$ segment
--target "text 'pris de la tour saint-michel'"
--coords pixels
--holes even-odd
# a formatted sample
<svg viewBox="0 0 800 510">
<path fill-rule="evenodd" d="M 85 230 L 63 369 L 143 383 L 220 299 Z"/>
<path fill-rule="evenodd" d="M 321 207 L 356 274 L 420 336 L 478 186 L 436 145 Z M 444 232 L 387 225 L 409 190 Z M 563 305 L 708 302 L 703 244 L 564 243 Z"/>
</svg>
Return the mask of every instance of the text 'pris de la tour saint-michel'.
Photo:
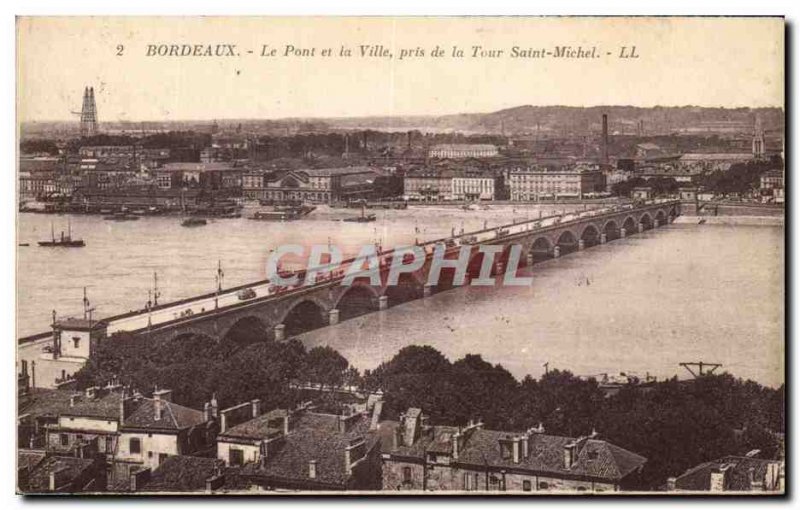
<svg viewBox="0 0 800 510">
<path fill-rule="evenodd" d="M 420 46 L 393 48 L 384 44 L 340 45 L 336 47 L 306 46 L 291 44 L 276 45 L 264 44 L 257 50 L 242 48 L 235 44 L 147 44 L 145 53 L 146 57 L 199 57 L 214 58 L 237 57 L 249 55 L 267 58 L 359 58 L 408 60 L 424 58 L 485 59 L 551 59 L 584 60 L 606 58 L 637 59 L 641 56 L 635 45 L 621 45 L 612 49 L 604 49 L 598 46 L 566 45 L 544 46 L 538 47 L 513 45 L 509 48 L 496 48 L 480 45 L 466 45 L 436 46 L 427 48 Z M 119 45 L 117 55 L 123 56 Z"/>
</svg>

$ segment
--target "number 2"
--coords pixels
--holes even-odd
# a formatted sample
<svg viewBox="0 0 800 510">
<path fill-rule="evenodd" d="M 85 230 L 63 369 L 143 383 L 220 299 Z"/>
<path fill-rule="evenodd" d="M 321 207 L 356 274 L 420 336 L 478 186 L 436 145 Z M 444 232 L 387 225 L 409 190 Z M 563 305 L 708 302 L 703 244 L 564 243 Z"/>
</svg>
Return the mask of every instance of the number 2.
<svg viewBox="0 0 800 510">
<path fill-rule="evenodd" d="M 119 43 L 116 47 L 117 52 L 116 55 L 117 56 L 121 56 L 123 55 L 124 45 L 120 44 Z"/>
</svg>

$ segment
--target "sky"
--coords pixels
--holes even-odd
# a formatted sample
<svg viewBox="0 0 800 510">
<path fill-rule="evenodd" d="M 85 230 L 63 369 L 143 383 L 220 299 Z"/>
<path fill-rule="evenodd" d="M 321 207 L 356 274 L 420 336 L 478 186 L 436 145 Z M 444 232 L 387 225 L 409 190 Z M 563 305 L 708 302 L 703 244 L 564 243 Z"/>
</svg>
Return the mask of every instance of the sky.
<svg viewBox="0 0 800 510">
<path fill-rule="evenodd" d="M 94 86 L 100 121 L 177 120 L 308 117 L 351 117 L 397 115 L 434 115 L 493 111 L 525 104 L 585 106 L 602 105 L 763 107 L 784 105 L 784 24 L 781 18 L 615 18 L 461 17 L 439 18 L 131 17 L 20 17 L 17 22 L 17 73 L 18 121 L 77 119 L 71 112 L 80 110 L 84 86 Z M 193 57 L 147 56 L 149 46 L 235 44 L 236 57 Z M 596 48 L 597 59 L 511 58 L 513 48 L 551 51 L 560 46 Z M 360 57 L 359 45 L 379 45 L 394 57 Z M 316 48 L 314 56 L 284 55 L 288 45 L 304 49 Z M 622 47 L 636 46 L 637 59 L 618 58 Z M 402 49 L 413 54 L 418 47 L 426 55 L 399 59 Z M 263 45 L 277 50 L 277 56 L 261 56 Z M 475 45 L 489 51 L 482 56 L 472 57 Z M 464 57 L 452 57 L 454 45 L 464 50 Z M 342 46 L 352 49 L 352 57 L 339 56 Z M 442 57 L 430 56 L 436 46 L 445 51 Z M 320 54 L 329 47 L 331 56 Z"/>
</svg>

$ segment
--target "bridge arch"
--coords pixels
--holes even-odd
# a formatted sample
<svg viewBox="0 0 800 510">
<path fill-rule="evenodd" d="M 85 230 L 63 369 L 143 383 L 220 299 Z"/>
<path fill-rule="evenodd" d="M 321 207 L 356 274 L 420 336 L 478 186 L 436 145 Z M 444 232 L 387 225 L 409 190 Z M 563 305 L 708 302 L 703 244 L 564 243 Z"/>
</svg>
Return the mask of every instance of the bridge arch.
<svg viewBox="0 0 800 510">
<path fill-rule="evenodd" d="M 318 299 L 311 297 L 305 297 L 296 301 L 287 309 L 279 323 L 285 325 L 284 336 L 289 337 L 293 336 L 328 325 L 327 310 L 323 304 Z"/>
<path fill-rule="evenodd" d="M 589 247 L 594 246 L 600 243 L 600 233 L 595 225 L 589 222 L 583 229 L 580 236 L 580 240 L 584 241 L 584 246 L 588 248 Z"/>
<path fill-rule="evenodd" d="M 670 219 L 670 221 L 674 220 L 674 218 L 679 214 L 675 205 L 672 205 L 669 210 L 668 215 Z"/>
<path fill-rule="evenodd" d="M 379 296 L 378 292 L 371 286 L 362 284 L 356 284 L 349 287 L 342 293 L 334 304 L 334 308 L 339 310 L 339 320 L 347 320 L 377 310 L 377 304 Z"/>
<path fill-rule="evenodd" d="M 664 225 L 667 221 L 667 213 L 665 213 L 663 209 L 659 209 L 656 213 L 655 218 L 658 221 L 659 225 Z"/>
<path fill-rule="evenodd" d="M 398 280 L 397 285 L 386 285 L 383 290 L 382 295 L 388 297 L 388 306 L 391 307 L 409 301 L 415 300 L 423 297 L 424 282 L 417 272 L 411 273 L 400 273 Z"/>
<path fill-rule="evenodd" d="M 247 315 L 236 320 L 220 337 L 221 342 L 228 343 L 237 348 L 245 346 L 255 342 L 268 340 L 269 334 L 269 328 L 261 318 L 251 315 Z"/>
<path fill-rule="evenodd" d="M 631 216 L 625 217 L 622 227 L 625 229 L 627 234 L 629 235 L 637 232 L 637 228 L 638 228 L 636 220 Z"/>
<path fill-rule="evenodd" d="M 534 264 L 553 258 L 553 247 L 550 240 L 546 237 L 539 237 L 534 240 L 531 246 L 530 252 L 532 256 Z"/>
<path fill-rule="evenodd" d="M 653 228 L 653 223 L 652 218 L 649 212 L 646 212 L 641 215 L 639 219 L 639 223 L 643 225 L 644 230 L 647 230 Z"/>
<path fill-rule="evenodd" d="M 556 246 L 558 246 L 560 250 L 560 255 L 564 255 L 572 252 L 578 250 L 578 239 L 575 233 L 570 230 L 563 230 L 559 235 L 556 241 Z"/>
<path fill-rule="evenodd" d="M 620 228 L 615 220 L 609 220 L 602 226 L 602 233 L 606 234 L 607 241 L 611 241 L 620 238 Z"/>
</svg>

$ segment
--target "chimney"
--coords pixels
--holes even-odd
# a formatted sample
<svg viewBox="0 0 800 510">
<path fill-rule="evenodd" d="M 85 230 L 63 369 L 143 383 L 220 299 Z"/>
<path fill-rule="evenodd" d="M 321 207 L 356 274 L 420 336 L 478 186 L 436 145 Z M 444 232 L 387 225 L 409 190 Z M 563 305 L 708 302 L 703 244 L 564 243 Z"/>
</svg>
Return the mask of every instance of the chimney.
<svg viewBox="0 0 800 510">
<path fill-rule="evenodd" d="M 608 155 L 608 118 L 607 114 L 602 114 L 602 153 L 603 163 L 607 165 L 609 160 Z"/>
<path fill-rule="evenodd" d="M 752 489 L 756 489 L 755 484 L 756 486 L 755 479 L 755 468 L 751 466 L 747 470 L 748 479 L 749 487 Z"/>
<path fill-rule="evenodd" d="M 452 444 L 452 456 L 453 460 L 458 460 L 460 452 L 460 440 L 462 436 L 460 430 L 455 433 L 451 436 Z"/>
<path fill-rule="evenodd" d="M 676 481 L 677 481 L 676 477 L 669 477 L 667 480 L 667 491 L 675 491 L 676 489 Z"/>
<path fill-rule="evenodd" d="M 512 440 L 512 459 L 515 464 L 520 462 L 520 438 L 515 436 Z"/>
<path fill-rule="evenodd" d="M 80 398 L 82 395 L 78 393 L 79 394 L 74 394 L 70 396 L 70 407 L 74 407 L 77 402 L 79 402 Z"/>
<path fill-rule="evenodd" d="M 171 390 L 158 390 L 153 393 L 154 411 L 154 419 L 157 421 L 162 420 L 165 408 L 167 402 L 170 402 L 171 396 Z"/>
<path fill-rule="evenodd" d="M 309 478 L 314 479 L 316 478 L 317 472 L 317 461 L 315 460 L 310 460 L 308 465 L 309 471 L 309 475 L 308 473 Z"/>
<path fill-rule="evenodd" d="M 213 418 L 219 418 L 218 413 L 219 409 L 218 404 L 216 397 L 216 394 L 212 394 L 212 398 L 210 402 L 211 404 L 211 414 Z"/>
<path fill-rule="evenodd" d="M 211 406 L 210 402 L 205 402 L 204 407 L 203 414 L 204 412 L 204 422 L 208 422 L 212 420 L 211 410 Z"/>
<path fill-rule="evenodd" d="M 165 402 L 172 402 L 172 395 L 173 391 L 169 389 L 162 389 L 154 392 L 153 397 L 154 399 L 158 399 Z"/>
<path fill-rule="evenodd" d="M 85 395 L 87 399 L 88 400 L 92 400 L 96 399 L 99 395 L 98 390 L 100 389 L 96 386 L 92 386 L 85 389 Z"/>
<path fill-rule="evenodd" d="M 253 399 L 252 401 L 251 399 L 252 414 L 252 418 L 256 418 L 257 417 L 261 414 L 260 409 L 261 400 L 259 399 Z"/>
<path fill-rule="evenodd" d="M 146 483 L 150 480 L 151 472 L 150 467 L 145 469 L 140 469 L 131 473 L 130 476 L 130 491 L 137 491 L 143 489 Z"/>
<path fill-rule="evenodd" d="M 564 469 L 570 469 L 573 465 L 575 461 L 576 453 L 576 444 L 574 440 L 564 445 Z"/>
<path fill-rule="evenodd" d="M 524 458 L 528 458 L 529 454 L 529 433 L 525 433 L 521 438 L 520 449 L 521 447 L 521 457 Z"/>
</svg>

